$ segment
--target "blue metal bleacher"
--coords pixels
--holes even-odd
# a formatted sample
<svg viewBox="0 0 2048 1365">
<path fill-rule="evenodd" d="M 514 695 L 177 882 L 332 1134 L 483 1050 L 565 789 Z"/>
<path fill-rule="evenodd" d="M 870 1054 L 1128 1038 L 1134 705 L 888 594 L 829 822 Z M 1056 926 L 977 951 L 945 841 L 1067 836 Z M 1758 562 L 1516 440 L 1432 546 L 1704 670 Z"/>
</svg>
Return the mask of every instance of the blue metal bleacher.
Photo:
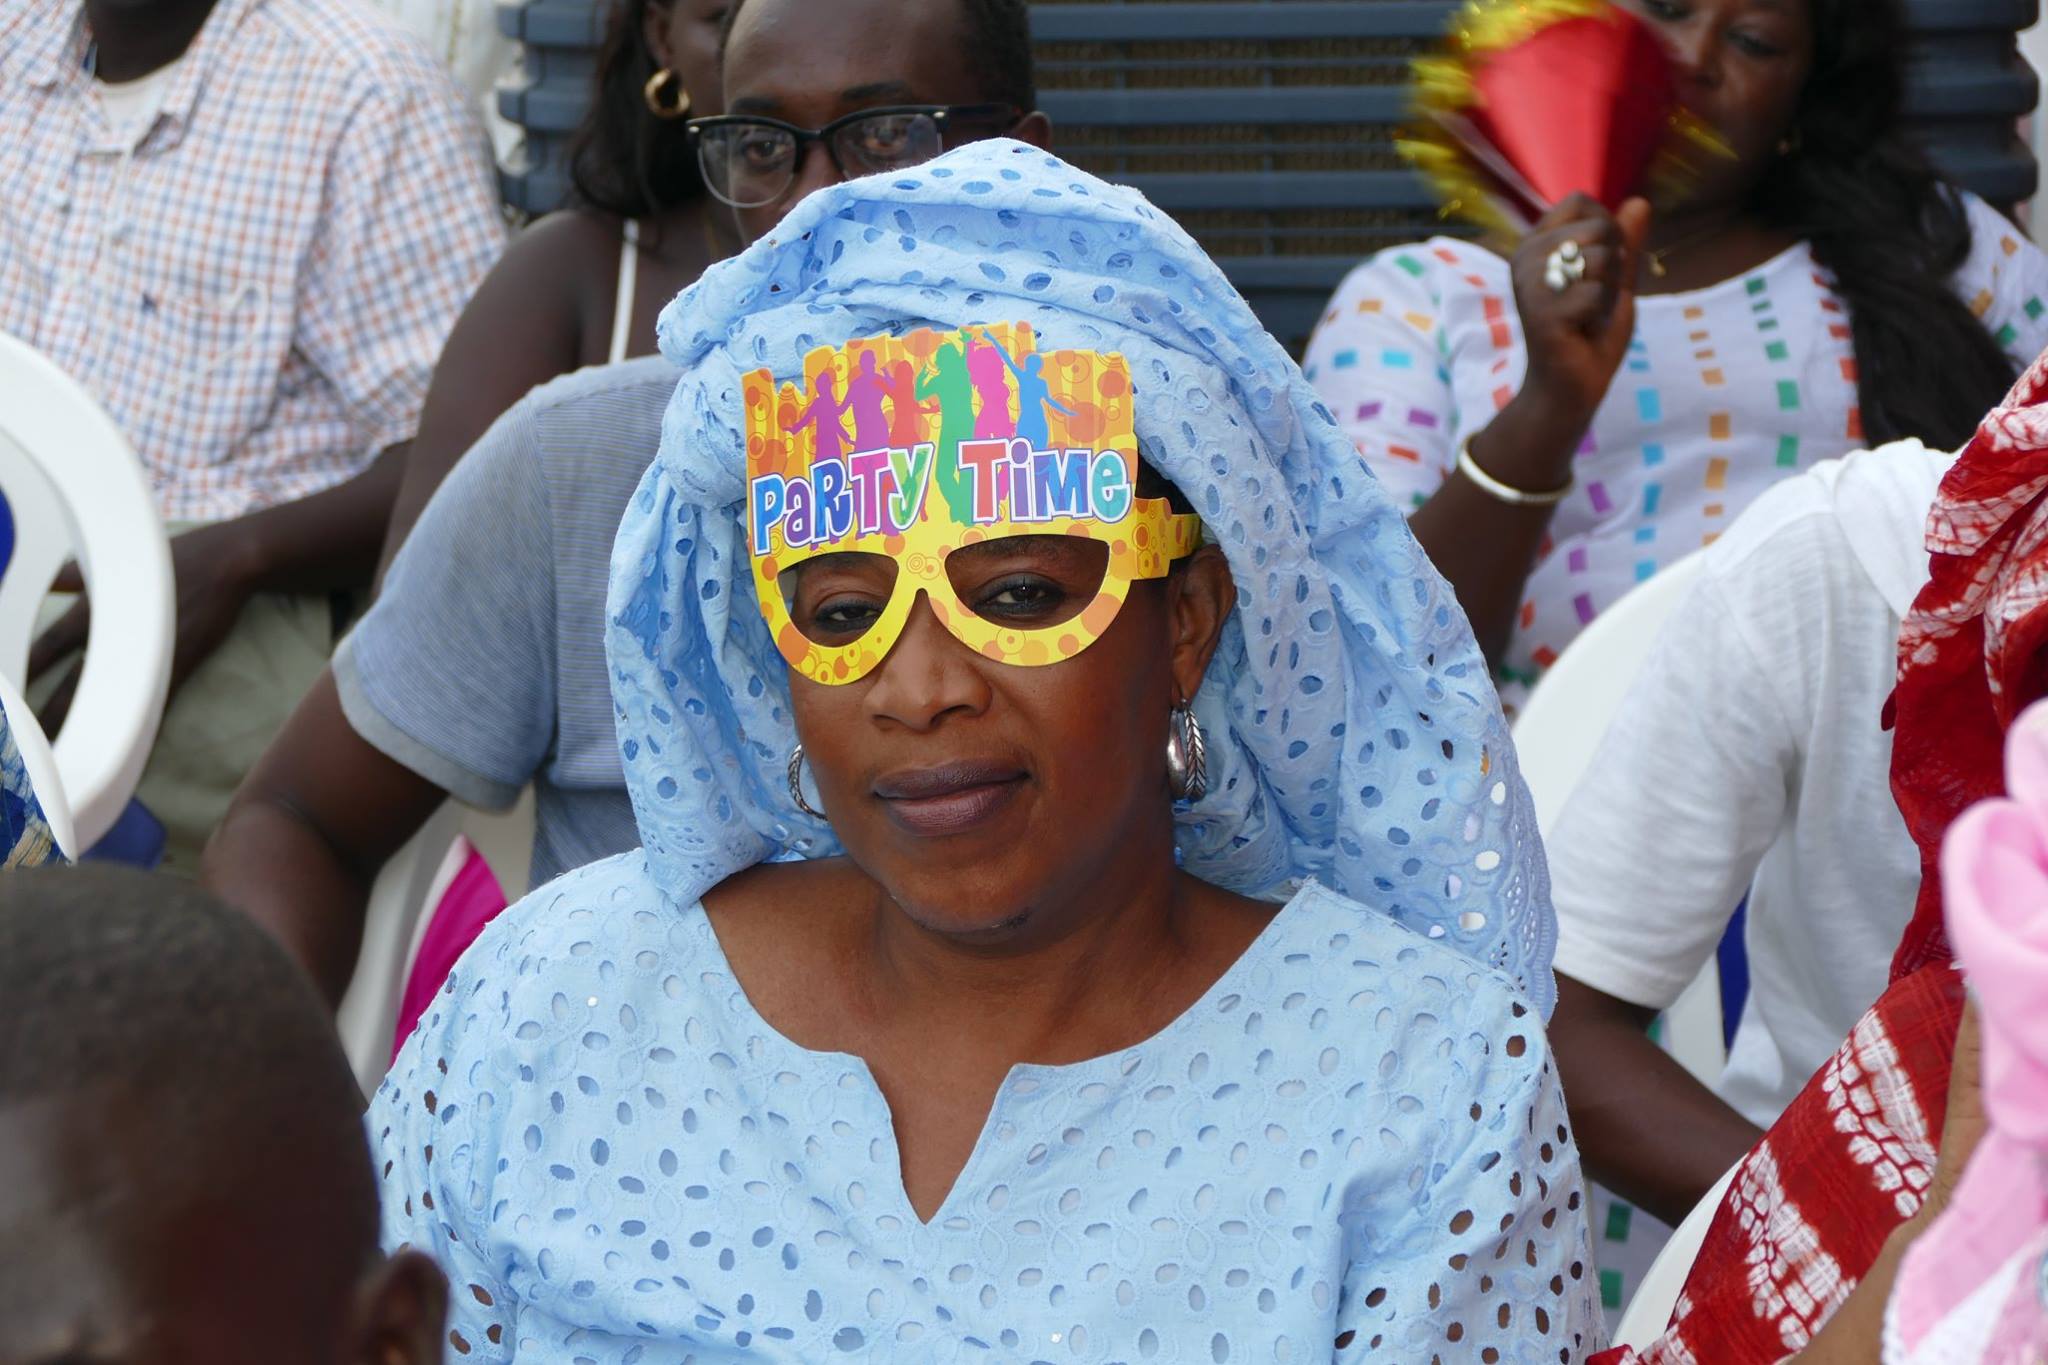
<svg viewBox="0 0 2048 1365">
<path fill-rule="evenodd" d="M 1406 109 L 1408 64 L 1444 31 L 1456 0 L 1036 0 L 1032 7 L 1040 89 L 1061 153 L 1099 175 L 1135 185 L 1183 222 L 1224 265 L 1278 337 L 1298 350 L 1344 269 L 1379 247 L 1445 230 L 1420 179 L 1400 162 L 1392 141 Z M 2017 54 L 2014 35 L 2035 19 L 2039 0 L 1906 0 L 1916 42 L 1909 110 L 1913 124 L 1940 165 L 1993 203 L 2013 204 L 2032 195 L 2037 172 L 2016 123 L 2037 101 L 2038 81 Z M 566 188 L 566 143 L 585 106 L 603 14 L 602 0 L 499 0 L 500 27 L 526 45 L 526 77 L 500 92 L 500 111 L 527 129 L 527 147 L 504 175 L 508 200 L 531 213 L 554 206 Z"/>
<path fill-rule="evenodd" d="M 500 0 L 497 9 L 498 30 L 521 44 L 522 72 L 501 84 L 496 96 L 500 115 L 522 129 L 522 144 L 499 174 L 505 200 L 518 211 L 537 215 L 557 207 L 568 196 L 568 146 L 588 107 L 595 78 L 597 53 L 605 33 L 609 7 L 605 0 Z"/>
<path fill-rule="evenodd" d="M 1422 180 L 1402 164 L 1391 143 L 1407 108 L 1408 63 L 1435 43 L 1457 6 L 1454 0 L 1043 0 L 1032 7 L 1041 91 L 1061 152 L 1097 174 L 1137 186 L 1183 222 L 1224 265 L 1275 334 L 1297 351 L 1345 269 L 1378 248 L 1444 230 Z M 1993 202 L 2011 204 L 2032 195 L 2036 171 L 2016 123 L 2037 101 L 2038 81 L 2018 56 L 2013 34 L 2033 21 L 2039 0 L 1907 0 L 1916 43 L 1908 114 L 1933 155 L 1950 173 Z"/>
</svg>

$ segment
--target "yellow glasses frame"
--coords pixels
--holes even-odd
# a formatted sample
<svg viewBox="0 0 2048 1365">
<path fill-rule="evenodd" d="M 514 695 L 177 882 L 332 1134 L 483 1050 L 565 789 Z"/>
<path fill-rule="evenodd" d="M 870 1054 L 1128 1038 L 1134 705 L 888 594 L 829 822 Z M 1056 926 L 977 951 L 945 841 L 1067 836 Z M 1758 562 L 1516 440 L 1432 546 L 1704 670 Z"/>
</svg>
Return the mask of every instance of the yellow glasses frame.
<svg viewBox="0 0 2048 1365">
<path fill-rule="evenodd" d="M 1173 512 L 1165 499 L 1134 499 L 1130 517 L 1112 527 L 1076 519 L 991 536 L 947 522 L 924 521 L 901 537 L 888 538 L 898 549 L 863 544 L 835 545 L 784 557 L 754 557 L 756 593 L 778 650 L 795 671 L 813 681 L 834 686 L 858 681 L 881 663 L 901 637 L 919 595 L 924 595 L 942 626 L 965 646 L 992 660 L 1022 666 L 1052 665 L 1078 655 L 1107 631 L 1121 609 L 1133 582 L 1164 578 L 1173 562 L 1193 552 L 1200 540 L 1200 518 Z M 1024 629 L 983 619 L 962 602 L 945 569 L 946 558 L 959 548 L 1023 535 L 1071 535 L 1108 544 L 1109 557 L 1097 595 L 1078 613 L 1054 626 Z M 881 616 L 857 640 L 842 646 L 820 644 L 805 636 L 792 619 L 778 578 L 781 573 L 824 555 L 850 552 L 880 553 L 897 562 L 897 576 Z"/>
<path fill-rule="evenodd" d="M 899 641 L 921 594 L 947 632 L 985 658 L 1022 666 L 1046 666 L 1077 656 L 1111 627 L 1134 582 L 1159 579 L 1200 543 L 1200 518 L 1173 512 L 1167 500 L 1136 497 L 1137 451 L 1130 372 L 1122 355 L 1084 351 L 1037 353 L 1030 327 L 1022 323 L 861 339 L 815 350 L 805 360 L 803 385 L 778 385 L 766 369 L 745 375 L 749 548 L 757 601 L 779 652 L 797 673 L 820 684 L 847 685 L 871 673 Z M 1097 594 L 1079 612 L 1055 625 L 1028 629 L 981 618 L 961 600 L 945 569 L 949 555 L 968 546 L 1015 537 L 1066 535 L 1100 542 L 1109 552 Z M 821 644 L 804 635 L 791 616 L 780 577 L 812 559 L 842 553 L 877 554 L 896 562 L 896 578 L 880 616 L 859 638 L 843 645 Z M 865 459 L 872 484 L 856 496 L 867 520 L 834 525 L 832 534 L 790 544 L 782 492 L 832 463 L 834 498 L 846 498 L 845 472 Z M 887 468 L 878 468 L 880 401 L 867 407 L 867 432 L 854 405 L 855 386 L 896 374 Z M 973 366 L 991 359 L 980 347 L 999 347 L 1017 386 L 976 389 L 977 405 L 963 395 Z M 1015 481 L 1018 498 L 1005 491 L 983 508 L 969 486 L 1006 489 Z M 1087 510 L 1091 515 L 1039 515 L 1035 500 L 1051 510 Z M 821 505 L 827 500 L 823 479 L 804 494 Z M 956 383 L 950 408 L 939 379 L 950 374 Z M 997 391 L 1007 397 L 1004 410 L 991 414 L 988 405 Z M 1025 414 L 1027 375 L 1035 411 Z M 936 413 L 922 406 L 929 394 L 941 405 Z M 854 414 L 855 434 L 843 428 L 846 413 Z M 850 445 L 864 454 L 840 459 Z M 992 468 L 1010 464 L 999 481 Z"/>
</svg>

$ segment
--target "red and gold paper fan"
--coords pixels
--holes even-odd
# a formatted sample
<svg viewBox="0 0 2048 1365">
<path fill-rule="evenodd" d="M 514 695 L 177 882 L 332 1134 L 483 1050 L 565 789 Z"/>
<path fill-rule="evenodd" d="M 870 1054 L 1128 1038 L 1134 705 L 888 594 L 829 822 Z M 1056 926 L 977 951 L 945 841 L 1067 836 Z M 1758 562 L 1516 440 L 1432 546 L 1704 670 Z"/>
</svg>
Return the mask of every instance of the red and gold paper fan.
<svg viewBox="0 0 2048 1365">
<path fill-rule="evenodd" d="M 1606 0 L 1472 0 L 1453 20 L 1448 52 L 1415 62 L 1417 128 L 1399 142 L 1400 150 L 1435 184 L 1448 213 L 1458 213 L 1487 225 L 1523 231 L 1553 205 L 1573 192 L 1586 192 L 1613 212 L 1631 195 L 1647 192 L 1666 201 L 1682 195 L 1693 159 L 1719 149 L 1718 140 L 1680 106 L 1678 72 L 1663 44 L 1644 21 Z"/>
</svg>

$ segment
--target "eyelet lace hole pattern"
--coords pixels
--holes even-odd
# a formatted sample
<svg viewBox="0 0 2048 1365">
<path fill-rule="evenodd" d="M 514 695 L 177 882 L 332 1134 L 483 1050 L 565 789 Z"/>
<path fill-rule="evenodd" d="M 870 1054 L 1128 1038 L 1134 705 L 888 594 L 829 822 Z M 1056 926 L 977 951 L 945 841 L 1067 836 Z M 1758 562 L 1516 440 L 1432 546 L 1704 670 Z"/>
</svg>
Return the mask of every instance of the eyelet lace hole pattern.
<svg viewBox="0 0 2048 1365">
<path fill-rule="evenodd" d="M 665 421 L 661 451 L 622 523 L 614 557 L 609 640 L 626 773 L 654 879 L 682 904 L 764 857 L 837 852 L 830 830 L 796 810 L 782 768 L 797 739 L 788 709 L 788 672 L 754 603 L 745 536 L 741 374 L 758 367 L 793 376 L 813 347 L 857 337 L 1003 321 L 1027 322 L 1044 345 L 1119 351 L 1132 369 L 1141 454 L 1185 494 L 1228 559 L 1239 601 L 1194 705 L 1209 742 L 1210 792 L 1175 818 L 1184 866 L 1217 886 L 1276 898 L 1307 876 L 1513 977 L 1546 1017 L 1553 1002 L 1554 917 L 1533 812 L 1483 658 L 1454 597 L 1333 419 L 1225 277 L 1175 224 L 1132 191 L 1096 180 L 1033 147 L 1000 139 L 962 147 L 914 171 L 833 186 L 803 201 L 771 236 L 712 270 L 662 314 L 662 349 L 683 375 Z"/>
<path fill-rule="evenodd" d="M 369 1125 L 384 1173 L 385 1241 L 434 1253 L 455 1285 L 448 1352 L 463 1359 L 616 1362 L 894 1360 L 1497 1362 L 1568 1365 L 1593 1349 L 1599 1328 L 1575 1149 L 1538 1021 L 1504 977 L 1310 885 L 1195 1008 L 1150 1040 L 1085 1064 L 1013 1069 L 953 1190 L 928 1224 L 909 1209 L 887 1102 L 858 1058 L 798 1048 L 754 1013 L 701 910 L 650 902 L 641 870 L 625 857 L 577 872 L 505 913 L 437 998 L 374 1103 Z"/>
</svg>

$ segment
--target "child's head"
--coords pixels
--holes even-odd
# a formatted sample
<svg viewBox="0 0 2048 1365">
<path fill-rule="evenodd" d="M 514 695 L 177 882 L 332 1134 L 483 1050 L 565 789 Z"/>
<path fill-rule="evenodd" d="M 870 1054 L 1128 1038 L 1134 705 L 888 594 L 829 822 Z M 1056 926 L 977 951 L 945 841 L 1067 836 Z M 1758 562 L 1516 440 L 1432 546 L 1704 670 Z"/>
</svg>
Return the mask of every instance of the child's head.
<svg viewBox="0 0 2048 1365">
<path fill-rule="evenodd" d="M 446 1290 L 438 1270 L 416 1254 L 382 1262 L 377 1253 L 376 1191 L 353 1078 L 315 991 L 261 930 L 182 882 L 83 867 L 0 874 L 0 1362 L 15 1365 L 119 1365 L 124 1362 L 203 1361 L 227 1365 L 411 1365 L 438 1360 Z"/>
</svg>

